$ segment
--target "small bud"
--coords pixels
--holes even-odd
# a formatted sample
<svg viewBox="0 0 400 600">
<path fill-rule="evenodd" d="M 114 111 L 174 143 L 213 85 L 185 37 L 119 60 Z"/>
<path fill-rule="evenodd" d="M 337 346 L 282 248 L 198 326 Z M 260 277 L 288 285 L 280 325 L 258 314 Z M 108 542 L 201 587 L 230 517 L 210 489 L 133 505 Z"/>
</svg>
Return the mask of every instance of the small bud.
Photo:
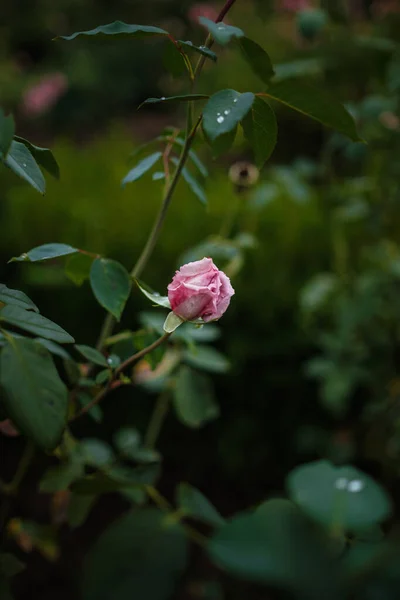
<svg viewBox="0 0 400 600">
<path fill-rule="evenodd" d="M 258 168 L 253 164 L 249 162 L 242 161 L 233 164 L 229 171 L 229 177 L 231 181 L 235 184 L 237 193 L 240 193 L 245 190 L 253 186 L 257 183 L 260 174 Z"/>
</svg>

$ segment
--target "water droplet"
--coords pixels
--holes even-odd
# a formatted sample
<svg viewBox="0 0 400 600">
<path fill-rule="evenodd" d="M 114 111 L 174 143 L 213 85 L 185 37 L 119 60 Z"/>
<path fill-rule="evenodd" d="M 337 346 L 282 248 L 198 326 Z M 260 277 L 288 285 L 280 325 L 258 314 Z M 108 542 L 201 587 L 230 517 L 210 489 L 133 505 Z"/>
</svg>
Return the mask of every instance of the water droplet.
<svg viewBox="0 0 400 600">
<path fill-rule="evenodd" d="M 349 492 L 353 492 L 354 493 L 362 491 L 362 490 L 364 487 L 364 483 L 360 480 L 353 480 L 348 483 L 347 488 Z"/>
<path fill-rule="evenodd" d="M 111 365 L 113 364 L 113 359 L 109 358 L 108 357 L 107 362 L 110 366 Z"/>
<path fill-rule="evenodd" d="M 231 113 L 230 109 L 226 109 L 224 112 L 225 115 L 229 115 L 230 111 Z"/>
<path fill-rule="evenodd" d="M 236 102 L 238 101 L 236 97 L 233 101 L 234 103 L 238 103 Z"/>
<path fill-rule="evenodd" d="M 221 25 L 216 29 L 220 30 L 220 31 L 225 29 L 226 28 L 222 25 Z"/>
<path fill-rule="evenodd" d="M 220 124 L 222 124 L 224 121 L 225 120 L 223 116 L 219 116 L 218 118 L 217 116 L 217 122 Z"/>
<path fill-rule="evenodd" d="M 219 112 L 217 112 L 217 116 L 220 116 L 222 114 Z"/>
<path fill-rule="evenodd" d="M 336 488 L 342 490 L 346 489 L 348 485 L 348 481 L 347 478 L 343 477 L 336 479 L 335 486 Z"/>
<path fill-rule="evenodd" d="M 23 167 L 26 167 L 28 165 L 25 163 L 23 163 Z"/>
<path fill-rule="evenodd" d="M 161 97 L 160 99 L 163 101 L 164 100 L 166 100 L 166 97 Z"/>
<path fill-rule="evenodd" d="M 203 46 L 199 46 L 199 49 L 202 50 L 207 50 L 207 47 L 202 45 Z"/>
</svg>

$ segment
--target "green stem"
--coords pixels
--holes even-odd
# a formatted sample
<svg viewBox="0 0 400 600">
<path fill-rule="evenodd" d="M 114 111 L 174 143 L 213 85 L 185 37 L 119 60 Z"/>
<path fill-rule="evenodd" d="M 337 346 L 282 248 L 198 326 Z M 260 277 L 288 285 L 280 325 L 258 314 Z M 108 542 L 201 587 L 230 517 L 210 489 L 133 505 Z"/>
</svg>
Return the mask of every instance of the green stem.
<svg viewBox="0 0 400 600">
<path fill-rule="evenodd" d="M 139 360 L 147 354 L 150 353 L 164 343 L 172 333 L 166 333 L 157 340 L 148 346 L 127 359 L 114 371 L 114 375 L 109 381 L 106 387 L 99 392 L 93 399 L 93 400 L 83 407 L 81 411 L 72 417 L 71 421 L 75 420 L 92 409 L 95 406 L 105 397 L 110 390 L 112 384 L 117 380 L 119 375 L 135 362 Z"/>
<path fill-rule="evenodd" d="M 165 390 L 158 398 L 155 405 L 145 437 L 145 447 L 150 449 L 154 448 L 166 417 L 168 413 L 169 405 L 169 392 Z"/>
<path fill-rule="evenodd" d="M 131 275 L 134 279 L 139 277 L 152 253 L 163 225 L 172 197 L 188 157 L 197 129 L 203 119 L 201 114 L 191 132 L 187 132 L 185 144 L 183 149 L 173 178 L 166 190 L 161 207 L 147 241 L 139 258 L 131 272 Z M 98 350 L 102 350 L 106 339 L 111 335 L 116 322 L 115 318 L 110 313 L 105 318 L 96 347 Z M 191 83 L 191 89 L 194 90 L 195 83 L 201 72 L 205 62 L 206 58 L 203 54 L 197 64 L 194 71 Z M 221 22 L 237 0 L 226 0 L 225 4 L 217 17 L 216 22 Z M 189 102 L 187 110 L 187 125 L 189 128 L 192 118 L 192 109 Z M 213 38 L 208 34 L 205 44 L 209 49 L 213 44 Z"/>
<path fill-rule="evenodd" d="M 18 464 L 16 472 L 13 478 L 9 483 L 4 485 L 3 490 L 7 493 L 11 495 L 16 494 L 33 458 L 35 448 L 32 442 L 28 441 L 25 447 L 24 451 Z"/>
</svg>

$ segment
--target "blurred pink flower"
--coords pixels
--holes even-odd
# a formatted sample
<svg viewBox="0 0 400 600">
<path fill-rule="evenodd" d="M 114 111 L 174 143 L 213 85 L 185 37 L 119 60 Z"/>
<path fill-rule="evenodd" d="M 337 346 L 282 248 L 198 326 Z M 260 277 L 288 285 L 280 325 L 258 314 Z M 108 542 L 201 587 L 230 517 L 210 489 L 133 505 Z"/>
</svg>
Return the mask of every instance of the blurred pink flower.
<svg viewBox="0 0 400 600">
<path fill-rule="evenodd" d="M 197 23 L 200 16 L 201 17 L 205 17 L 213 21 L 217 20 L 218 14 L 216 8 L 206 3 L 199 3 L 192 5 L 188 12 L 188 16 L 190 20 Z"/>
<path fill-rule="evenodd" d="M 37 83 L 28 88 L 25 92 L 22 99 L 22 111 L 28 116 L 37 116 L 44 113 L 53 107 L 59 99 L 68 89 L 68 81 L 66 76 L 61 73 L 53 73 L 45 76 Z"/>
<path fill-rule="evenodd" d="M 19 433 L 14 426 L 11 420 L 7 419 L 3 421 L 0 421 L 0 433 L 8 437 L 15 437 L 20 435 Z"/>
<path fill-rule="evenodd" d="M 276 0 L 275 6 L 277 11 L 297 12 L 298 11 L 309 8 L 310 4 L 309 0 Z"/>
</svg>

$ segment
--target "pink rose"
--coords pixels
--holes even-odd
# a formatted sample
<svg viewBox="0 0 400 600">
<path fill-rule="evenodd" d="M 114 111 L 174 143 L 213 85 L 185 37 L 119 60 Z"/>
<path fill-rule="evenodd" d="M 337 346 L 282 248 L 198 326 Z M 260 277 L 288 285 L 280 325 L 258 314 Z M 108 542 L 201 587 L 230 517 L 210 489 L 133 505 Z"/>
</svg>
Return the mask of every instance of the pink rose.
<svg viewBox="0 0 400 600">
<path fill-rule="evenodd" d="M 204 259 L 183 265 L 176 273 L 168 287 L 168 296 L 173 312 L 183 319 L 189 321 L 201 318 L 206 322 L 219 319 L 226 311 L 230 303 L 230 299 L 234 292 L 228 277 L 216 267 L 211 258 L 202 258 Z"/>
<path fill-rule="evenodd" d="M 197 24 L 199 17 L 205 17 L 215 22 L 218 16 L 218 11 L 214 7 L 209 4 L 203 3 L 199 3 L 193 5 L 189 10 L 188 15 L 189 19 Z"/>
<path fill-rule="evenodd" d="M 22 101 L 22 108 L 24 113 L 28 116 L 37 116 L 51 109 L 57 102 L 62 95 L 64 95 L 68 88 L 68 81 L 65 75 L 61 73 L 54 73 L 43 77 L 40 81 L 25 91 Z"/>
</svg>

